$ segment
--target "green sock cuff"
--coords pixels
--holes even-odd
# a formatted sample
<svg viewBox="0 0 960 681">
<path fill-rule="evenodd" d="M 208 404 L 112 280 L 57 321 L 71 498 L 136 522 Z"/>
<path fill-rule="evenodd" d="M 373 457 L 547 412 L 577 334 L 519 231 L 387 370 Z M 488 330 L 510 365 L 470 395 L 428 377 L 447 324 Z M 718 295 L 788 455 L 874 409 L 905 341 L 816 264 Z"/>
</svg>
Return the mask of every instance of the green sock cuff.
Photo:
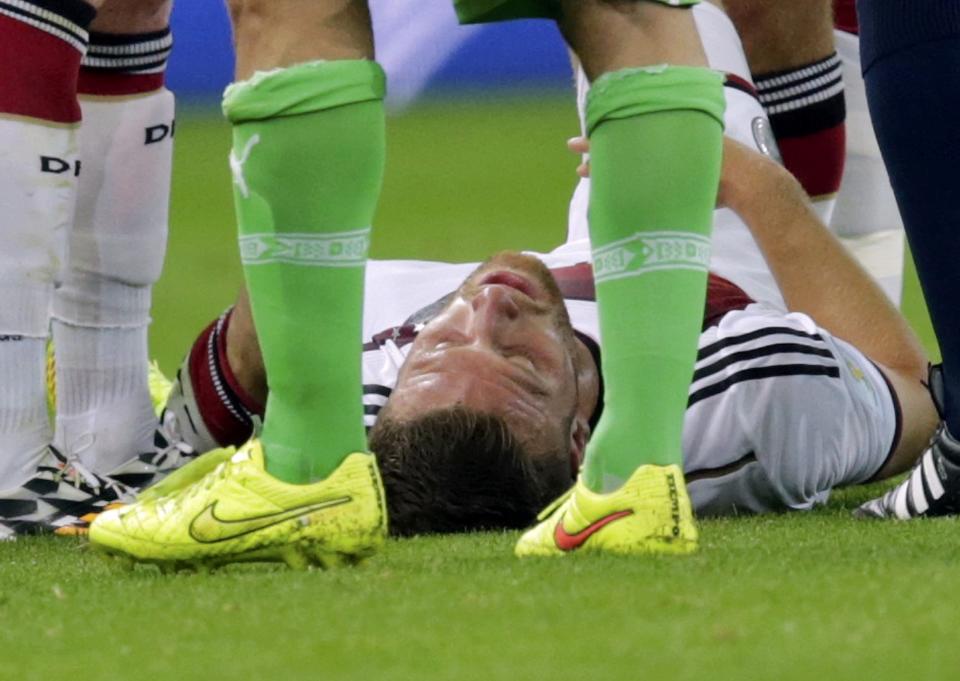
<svg viewBox="0 0 960 681">
<path fill-rule="evenodd" d="M 309 62 L 285 68 L 256 73 L 248 80 L 231 84 L 224 92 L 222 107 L 225 116 L 232 124 L 310 113 L 356 103 L 383 99 L 386 91 L 386 76 L 378 62 L 367 60 L 334 60 Z"/>
<path fill-rule="evenodd" d="M 624 69 L 604 74 L 594 82 L 589 93 L 587 103 L 587 126 L 588 136 L 602 121 L 628 118 L 644 114 L 678 110 L 700 110 L 724 125 L 725 98 L 723 88 L 723 77 L 720 73 L 704 68 L 661 65 L 649 67 Z"/>
</svg>

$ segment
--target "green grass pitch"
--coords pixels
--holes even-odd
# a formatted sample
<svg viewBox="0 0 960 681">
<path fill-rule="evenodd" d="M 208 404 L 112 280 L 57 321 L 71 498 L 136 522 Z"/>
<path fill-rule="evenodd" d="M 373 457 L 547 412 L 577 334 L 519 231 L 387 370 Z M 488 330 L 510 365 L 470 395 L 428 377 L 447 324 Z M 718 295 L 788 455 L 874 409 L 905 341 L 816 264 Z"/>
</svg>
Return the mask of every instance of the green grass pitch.
<svg viewBox="0 0 960 681">
<path fill-rule="evenodd" d="M 151 567 L 125 572 L 100 560 L 78 540 L 28 539 L 0 546 L 0 680 L 97 679 L 479 679 L 580 679 L 746 679 L 956 679 L 960 666 L 953 587 L 960 563 L 957 523 L 949 520 L 901 524 L 854 522 L 847 511 L 869 491 L 840 492 L 828 507 L 814 513 L 702 522 L 702 552 L 680 559 L 574 556 L 558 561 L 519 561 L 512 556 L 514 533 L 392 540 L 384 553 L 356 569 L 300 573 L 273 566 L 242 566 L 210 574 L 164 576 Z M 548 95 L 511 102 L 465 101 L 427 104 L 390 122 L 388 174 L 374 242 L 375 257 L 429 257 L 473 261 L 498 248 L 550 248 L 561 240 L 574 166 L 562 142 L 577 130 L 570 99 Z M 165 276 L 157 290 L 151 345 L 165 370 L 173 371 L 197 331 L 231 301 L 239 281 L 226 154 L 230 132 L 214 117 L 186 111 L 178 125 L 171 241 Z M 915 282 L 909 285 L 906 309 L 929 345 L 931 338 Z"/>
</svg>

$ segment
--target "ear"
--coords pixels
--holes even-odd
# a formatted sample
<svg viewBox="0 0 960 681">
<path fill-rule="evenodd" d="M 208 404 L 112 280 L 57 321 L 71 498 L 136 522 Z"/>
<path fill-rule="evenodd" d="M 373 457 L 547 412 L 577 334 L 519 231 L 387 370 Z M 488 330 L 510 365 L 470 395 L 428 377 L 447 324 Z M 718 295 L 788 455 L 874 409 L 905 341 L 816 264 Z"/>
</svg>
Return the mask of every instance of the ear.
<svg viewBox="0 0 960 681">
<path fill-rule="evenodd" d="M 575 367 L 577 386 L 577 401 L 573 421 L 571 425 L 571 452 L 576 454 L 576 468 L 582 462 L 587 441 L 591 433 L 589 422 L 593 415 L 600 397 L 600 380 L 598 368 L 588 348 L 577 338 L 576 347 Z"/>
<path fill-rule="evenodd" d="M 586 445 L 589 439 L 590 433 L 590 427 L 588 421 L 578 416 L 572 420 L 570 432 L 570 455 L 571 475 L 575 478 L 579 470 L 584 458 Z"/>
</svg>

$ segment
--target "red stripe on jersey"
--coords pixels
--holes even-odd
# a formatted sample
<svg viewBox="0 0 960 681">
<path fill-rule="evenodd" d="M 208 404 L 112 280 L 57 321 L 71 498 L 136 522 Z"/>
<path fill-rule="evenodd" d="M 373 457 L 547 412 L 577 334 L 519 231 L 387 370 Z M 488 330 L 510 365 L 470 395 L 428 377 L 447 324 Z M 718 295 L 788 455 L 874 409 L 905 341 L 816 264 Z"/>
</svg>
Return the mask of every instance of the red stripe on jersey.
<svg viewBox="0 0 960 681">
<path fill-rule="evenodd" d="M 164 72 L 143 74 L 127 73 L 119 73 L 103 70 L 84 67 L 80 69 L 78 84 L 78 92 L 82 94 L 102 96 L 118 96 L 139 94 L 151 92 L 161 89 L 164 85 Z"/>
<path fill-rule="evenodd" d="M 706 301 L 702 328 L 706 329 L 719 323 L 723 316 L 730 312 L 744 309 L 754 302 L 747 293 L 738 286 L 726 279 L 710 272 L 708 277 Z"/>
<path fill-rule="evenodd" d="M 580 263 L 573 266 L 554 268 L 551 271 L 564 298 L 570 300 L 578 300 L 595 301 L 596 297 L 591 263 Z"/>
<path fill-rule="evenodd" d="M 76 97 L 78 73 L 82 55 L 74 46 L 50 33 L 4 15 L 0 15 L 0 113 L 17 115 L 66 124 L 79 122 L 82 114 Z"/>
<path fill-rule="evenodd" d="M 755 99 L 759 100 L 759 96 L 756 87 L 748 80 L 731 73 L 726 73 L 724 86 L 739 90 L 751 96 Z"/>
<path fill-rule="evenodd" d="M 845 125 L 841 124 L 815 133 L 797 137 L 779 138 L 778 143 L 785 166 L 799 181 L 809 196 L 813 198 L 835 194 L 840 188 L 845 159 Z"/>
<path fill-rule="evenodd" d="M 857 35 L 859 32 L 859 27 L 858 18 L 856 10 L 856 0 L 834 0 L 834 8 L 835 26 L 838 30 Z"/>
</svg>

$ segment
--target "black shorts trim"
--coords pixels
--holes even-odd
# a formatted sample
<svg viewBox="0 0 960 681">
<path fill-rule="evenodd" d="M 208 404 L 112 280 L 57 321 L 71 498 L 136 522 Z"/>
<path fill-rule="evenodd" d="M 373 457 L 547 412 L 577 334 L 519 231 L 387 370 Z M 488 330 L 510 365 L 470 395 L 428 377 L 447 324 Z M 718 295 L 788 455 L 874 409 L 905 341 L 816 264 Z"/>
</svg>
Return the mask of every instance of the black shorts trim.
<svg viewBox="0 0 960 681">
<path fill-rule="evenodd" d="M 882 463 L 870 477 L 861 484 L 868 484 L 877 481 L 879 473 L 883 470 L 890 461 L 899 446 L 902 438 L 903 424 L 903 412 L 901 403 L 898 395 L 893 385 L 882 368 L 869 358 L 867 358 L 881 376 L 886 385 L 894 408 L 895 416 L 895 426 L 894 435 L 889 449 Z"/>
</svg>

